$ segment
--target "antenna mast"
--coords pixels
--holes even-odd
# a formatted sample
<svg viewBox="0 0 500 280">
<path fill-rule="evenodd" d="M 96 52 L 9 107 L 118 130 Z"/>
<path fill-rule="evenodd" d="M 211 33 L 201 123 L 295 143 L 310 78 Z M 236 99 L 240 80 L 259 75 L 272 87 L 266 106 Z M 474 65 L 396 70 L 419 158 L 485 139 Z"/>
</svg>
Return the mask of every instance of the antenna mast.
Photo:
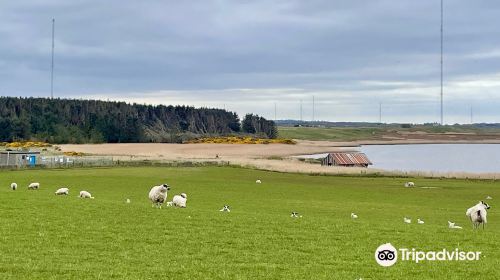
<svg viewBox="0 0 500 280">
<path fill-rule="evenodd" d="M 54 42 L 55 30 L 55 20 L 53 17 L 52 22 L 52 50 L 51 67 L 51 99 L 53 99 L 53 90 L 54 72 L 54 50 L 55 46 Z"/>
<path fill-rule="evenodd" d="M 440 47 L 441 52 L 440 61 L 440 74 L 441 80 L 440 105 L 440 122 L 442 126 L 444 124 L 443 109 L 443 0 L 441 0 L 441 24 L 440 35 L 441 49 Z"/>
</svg>

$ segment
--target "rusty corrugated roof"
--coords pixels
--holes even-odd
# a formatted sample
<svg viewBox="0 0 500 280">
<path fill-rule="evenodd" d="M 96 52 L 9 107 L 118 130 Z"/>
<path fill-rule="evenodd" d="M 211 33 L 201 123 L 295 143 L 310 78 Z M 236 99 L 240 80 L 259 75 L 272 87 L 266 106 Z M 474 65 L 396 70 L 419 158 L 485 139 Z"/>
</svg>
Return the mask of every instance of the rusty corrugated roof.
<svg viewBox="0 0 500 280">
<path fill-rule="evenodd" d="M 364 153 L 354 152 L 339 152 L 337 153 L 330 153 L 330 154 L 334 159 L 337 164 L 344 165 L 365 165 L 363 164 L 371 165 L 372 163 L 367 157 Z"/>
</svg>

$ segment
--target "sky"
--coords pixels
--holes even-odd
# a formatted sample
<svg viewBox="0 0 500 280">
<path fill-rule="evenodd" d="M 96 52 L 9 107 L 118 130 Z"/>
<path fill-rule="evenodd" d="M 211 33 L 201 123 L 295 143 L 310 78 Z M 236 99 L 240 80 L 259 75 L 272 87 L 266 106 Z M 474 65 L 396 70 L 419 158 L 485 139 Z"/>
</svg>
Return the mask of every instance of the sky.
<svg viewBox="0 0 500 280">
<path fill-rule="evenodd" d="M 303 120 L 313 119 L 312 99 L 315 99 L 314 120 L 378 122 L 381 103 L 383 122 L 440 122 L 440 0 L 367 0 L 363 1 L 341 0 L 248 0 L 134 1 L 32 0 L 16 1 L 0 0 L 0 96 L 27 96 L 50 97 L 52 18 L 55 18 L 55 52 L 54 97 L 114 100 L 140 103 L 224 108 L 240 114 L 255 113 L 270 119 L 278 119 L 300 119 L 301 99 Z M 500 2 L 492 0 L 444 0 L 444 119 L 446 123 L 470 123 L 472 109 L 474 122 L 500 122 L 500 38 L 498 28 L 500 24 Z"/>
</svg>

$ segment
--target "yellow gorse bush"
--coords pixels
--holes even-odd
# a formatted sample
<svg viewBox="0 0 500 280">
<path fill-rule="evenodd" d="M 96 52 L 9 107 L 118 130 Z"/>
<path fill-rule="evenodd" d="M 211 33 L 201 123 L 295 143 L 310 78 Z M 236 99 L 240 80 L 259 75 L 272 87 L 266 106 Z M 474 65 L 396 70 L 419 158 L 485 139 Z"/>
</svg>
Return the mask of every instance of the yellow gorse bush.
<svg viewBox="0 0 500 280">
<path fill-rule="evenodd" d="M 9 143 L 5 142 L 2 142 L 1 145 L 6 147 L 7 148 L 31 148 L 35 147 L 38 148 L 51 147 L 52 145 L 48 143 L 43 142 L 31 141 L 28 141 L 24 142 L 13 142 Z"/>
<path fill-rule="evenodd" d="M 227 137 L 213 137 L 201 138 L 188 141 L 185 143 L 195 143 L 216 144 L 296 144 L 296 142 L 290 139 L 267 139 L 250 137 L 236 136 L 229 136 Z"/>
</svg>

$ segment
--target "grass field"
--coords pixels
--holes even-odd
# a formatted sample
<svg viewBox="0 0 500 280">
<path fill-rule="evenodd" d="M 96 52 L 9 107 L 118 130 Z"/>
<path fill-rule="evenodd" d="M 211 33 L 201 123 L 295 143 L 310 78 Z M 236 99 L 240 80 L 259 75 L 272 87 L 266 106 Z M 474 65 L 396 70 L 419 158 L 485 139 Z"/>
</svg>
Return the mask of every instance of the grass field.
<svg viewBox="0 0 500 280">
<path fill-rule="evenodd" d="M 429 126 L 417 125 L 410 128 L 402 128 L 398 126 L 364 127 L 286 127 L 282 126 L 278 127 L 279 137 L 290 139 L 312 140 L 345 141 L 376 140 L 384 140 L 384 137 L 401 138 L 412 138 L 440 140 L 455 140 L 459 139 L 470 140 L 493 139 L 500 139 L 500 129 L 496 128 L 481 128 L 469 126 Z"/>
<path fill-rule="evenodd" d="M 412 179 L 418 186 L 437 187 L 433 189 L 407 189 L 402 186 L 406 178 L 332 177 L 277 173 L 226 167 L 180 168 L 143 167 L 57 170 L 0 171 L 0 279 L 358 279 L 500 279 L 498 264 L 500 259 L 498 209 L 494 203 L 500 196 L 499 182 L 486 181 Z M 399 262 L 388 268 L 379 267 L 374 259 L 375 248 L 388 241 L 396 246 L 424 250 L 460 249 L 483 252 L 479 262 Z M 150 187 L 163 182 L 171 184 L 170 198 L 174 193 L 187 192 L 188 209 L 165 208 L 153 209 L 146 198 Z M 465 210 L 487 195 L 492 196 L 487 230 L 473 231 L 465 216 Z M 66 197 L 54 196 L 54 191 L 61 185 L 70 186 L 70 195 Z M 425 219 L 426 224 L 403 224 L 403 216 Z M 83 188 L 95 196 L 94 200 L 83 200 L 76 197 Z M 32 181 L 41 182 L 41 190 L 28 192 L 26 185 Z M 464 230 L 451 230 L 446 226 L 449 219 L 463 226 Z M 232 206 L 232 213 L 222 213 L 218 211 L 225 204 Z M 8 190 L 10 183 L 16 181 L 20 187 L 17 191 Z M 298 211 L 303 218 L 290 218 L 290 211 Z M 350 212 L 357 212 L 359 220 L 350 220 Z M 263 184 L 254 184 L 258 177 Z M 124 203 L 127 198 L 132 199 L 130 204 Z"/>
</svg>

